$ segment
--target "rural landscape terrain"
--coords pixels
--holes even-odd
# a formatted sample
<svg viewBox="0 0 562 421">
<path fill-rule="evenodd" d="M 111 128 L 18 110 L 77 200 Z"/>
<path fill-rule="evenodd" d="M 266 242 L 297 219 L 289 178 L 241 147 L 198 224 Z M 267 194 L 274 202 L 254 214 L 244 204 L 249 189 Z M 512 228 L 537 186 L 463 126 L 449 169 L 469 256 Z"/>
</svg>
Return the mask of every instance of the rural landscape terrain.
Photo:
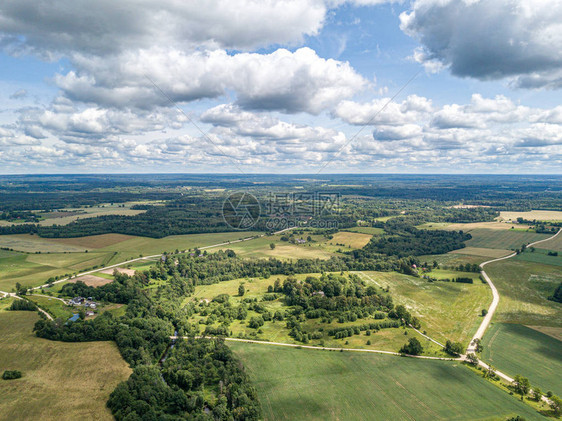
<svg viewBox="0 0 562 421">
<path fill-rule="evenodd" d="M 305 179 L 300 176 L 138 176 L 36 176 L 0 177 L 0 332 L 0 419 L 265 419 L 426 420 L 443 419 L 536 420 L 561 417 L 562 403 L 562 193 L 562 178 L 555 176 L 379 176 L 332 175 Z"/>
</svg>

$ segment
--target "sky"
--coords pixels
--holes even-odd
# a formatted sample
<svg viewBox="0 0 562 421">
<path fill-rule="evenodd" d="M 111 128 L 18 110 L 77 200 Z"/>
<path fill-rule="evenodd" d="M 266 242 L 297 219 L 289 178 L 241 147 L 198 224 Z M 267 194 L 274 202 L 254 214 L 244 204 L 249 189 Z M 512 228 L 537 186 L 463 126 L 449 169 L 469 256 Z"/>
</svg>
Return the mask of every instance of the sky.
<svg viewBox="0 0 562 421">
<path fill-rule="evenodd" d="M 400 1 L 370 0 L 164 0 L 3 0 L 0 4 L 0 174 L 51 173 L 448 173 L 561 174 L 562 164 L 562 0 L 422 0 Z"/>
</svg>

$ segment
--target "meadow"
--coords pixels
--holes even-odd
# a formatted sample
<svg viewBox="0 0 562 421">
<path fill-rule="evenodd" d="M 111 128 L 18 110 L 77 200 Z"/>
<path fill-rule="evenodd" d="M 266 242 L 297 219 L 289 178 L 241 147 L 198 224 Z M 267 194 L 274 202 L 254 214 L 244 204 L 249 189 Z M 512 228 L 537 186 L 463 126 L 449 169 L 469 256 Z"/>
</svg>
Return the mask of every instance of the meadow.
<svg viewBox="0 0 562 421">
<path fill-rule="evenodd" d="M 129 377 L 131 370 L 121 357 L 114 343 L 106 342 L 72 343 L 50 341 L 38 338 L 32 333 L 33 325 L 38 319 L 36 312 L 14 312 L 0 310 L 0 372 L 9 369 L 23 371 L 22 379 L 7 381 L 0 380 L 0 419 L 11 420 L 44 419 L 71 420 L 81 419 L 102 420 L 113 420 L 112 415 L 105 405 L 109 395 L 119 383 Z"/>
<path fill-rule="evenodd" d="M 523 325 L 513 324 L 495 323 L 488 329 L 483 340 L 484 349 L 482 354 L 483 360 L 513 377 L 518 374 L 529 378 L 532 385 L 538 385 L 545 392 L 549 390 L 558 395 L 562 394 L 562 353 L 562 342 L 552 337 L 539 332 Z"/>
<path fill-rule="evenodd" d="M 520 260 L 513 258 L 489 264 L 485 267 L 487 273 L 493 281 L 500 295 L 500 302 L 494 318 L 496 322 L 518 323 L 528 325 L 562 327 L 562 306 L 558 303 L 547 300 L 562 280 L 562 272 L 559 267 Z"/>
<path fill-rule="evenodd" d="M 325 335 L 320 339 L 311 340 L 310 345 L 343 348 L 372 349 L 397 352 L 407 341 L 410 335 L 415 335 L 420 341 L 424 349 L 424 355 L 445 356 L 440 347 L 413 331 L 400 328 L 389 328 L 374 332 L 368 337 L 364 331 L 359 335 L 338 339 Z M 217 283 L 217 284 L 197 286 L 193 295 L 185 298 L 184 305 L 192 301 L 210 300 L 221 294 L 228 294 L 233 305 L 239 305 L 242 299 L 238 294 L 238 286 L 243 283 L 246 291 L 243 298 L 255 298 L 260 299 L 267 291 L 268 286 L 272 286 L 277 278 L 282 282 L 287 277 L 283 275 L 275 275 L 268 279 L 258 278 L 239 279 Z M 249 327 L 246 321 L 234 320 L 230 326 L 231 336 L 234 337 L 251 335 L 256 339 L 275 342 L 301 344 L 289 335 L 290 330 L 286 326 L 286 321 L 269 321 L 262 326 L 259 332 Z M 322 323 L 320 319 L 309 319 L 301 324 L 308 331 L 328 330 L 336 328 L 358 326 L 368 322 L 373 322 L 373 319 L 360 319 L 342 324 L 335 320 L 330 323 Z M 272 312 L 289 309 L 279 299 L 262 303 Z M 320 276 L 320 274 L 296 274 L 295 277 L 299 280 L 303 280 L 309 276 Z M 192 320 L 198 322 L 205 317 L 195 315 Z M 259 314 L 250 310 L 248 314 L 248 319 Z"/>
<path fill-rule="evenodd" d="M 529 407 L 456 362 L 420 360 L 381 355 L 285 348 L 265 345 L 242 343 L 228 343 L 242 360 L 257 389 L 265 420 L 369 420 L 376 419 L 421 420 L 449 419 L 456 420 L 491 419 L 503 420 L 519 414 L 529 420 L 538 420 L 543 417 Z"/>
<path fill-rule="evenodd" d="M 513 249 L 520 248 L 523 244 L 527 244 L 536 241 L 545 239 L 550 236 L 547 234 L 540 234 L 533 232 L 510 230 L 500 230 L 492 229 L 478 228 L 467 231 L 472 235 L 472 239 L 466 242 L 467 247 L 477 247 L 497 249 Z"/>
<path fill-rule="evenodd" d="M 519 254 L 513 257 L 514 260 L 518 260 L 538 263 L 557 266 L 562 266 L 562 252 L 558 252 L 558 256 L 549 255 L 548 253 L 552 250 L 542 249 L 536 248 L 533 252 L 528 249 L 524 252 Z"/>
<path fill-rule="evenodd" d="M 392 297 L 397 304 L 402 304 L 421 320 L 421 330 L 426 331 L 429 336 L 444 344 L 446 340 L 459 341 L 466 346 L 481 322 L 481 309 L 488 309 L 492 296 L 488 286 L 480 282 L 477 273 L 435 270 L 428 275 L 435 277 L 448 278 L 463 276 L 471 277 L 475 280 L 474 284 L 469 284 L 446 282 L 429 282 L 424 279 L 392 272 L 363 272 L 364 279 L 384 288 L 389 287 Z"/>
<path fill-rule="evenodd" d="M 542 221 L 562 221 L 562 211 L 532 210 L 527 212 L 505 211 L 501 211 L 499 219 L 506 221 L 516 221 L 520 217 L 526 220 L 533 221 L 533 220 Z"/>
</svg>

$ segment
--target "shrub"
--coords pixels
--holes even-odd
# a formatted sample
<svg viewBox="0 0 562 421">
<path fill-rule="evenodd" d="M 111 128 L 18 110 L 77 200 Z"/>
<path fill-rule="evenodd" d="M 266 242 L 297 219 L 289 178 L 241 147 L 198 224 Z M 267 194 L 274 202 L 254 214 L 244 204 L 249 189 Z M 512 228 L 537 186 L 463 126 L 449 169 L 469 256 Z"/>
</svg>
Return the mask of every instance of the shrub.
<svg viewBox="0 0 562 421">
<path fill-rule="evenodd" d="M 3 372 L 2 379 L 7 380 L 17 379 L 22 377 L 22 375 L 21 371 L 15 370 L 7 370 Z"/>
</svg>

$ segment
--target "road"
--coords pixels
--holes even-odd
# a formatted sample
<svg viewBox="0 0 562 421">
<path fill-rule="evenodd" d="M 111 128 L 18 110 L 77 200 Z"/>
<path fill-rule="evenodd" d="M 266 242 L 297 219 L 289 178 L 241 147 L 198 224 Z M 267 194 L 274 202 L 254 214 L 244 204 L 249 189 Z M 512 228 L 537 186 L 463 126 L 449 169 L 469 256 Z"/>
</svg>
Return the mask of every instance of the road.
<svg viewBox="0 0 562 421">
<path fill-rule="evenodd" d="M 475 353 L 475 339 L 482 339 L 493 317 L 499 303 L 500 297 L 496 288 L 489 276 L 484 270 L 484 266 L 488 264 L 508 259 L 517 255 L 517 253 L 512 253 L 510 255 L 490 260 L 480 264 L 481 272 L 482 275 L 492 290 L 493 299 L 487 313 L 477 331 L 473 337 L 465 353 Z M 537 244 L 552 240 L 558 236 L 562 231 L 562 229 L 551 237 L 528 244 L 527 247 L 531 247 Z"/>
<path fill-rule="evenodd" d="M 353 352 L 358 352 L 373 353 L 407 357 L 412 358 L 435 360 L 457 361 L 461 361 L 461 358 L 436 357 L 402 354 L 397 352 L 380 350 L 345 348 L 322 347 L 316 346 L 305 345 L 276 342 L 265 341 L 225 337 L 224 340 L 227 341 L 237 342 L 252 343 L 264 345 L 289 347 L 307 349 L 330 351 Z M 180 338 L 185 339 L 189 339 L 189 337 L 183 336 L 170 336 L 170 340 L 176 340 Z"/>
</svg>

